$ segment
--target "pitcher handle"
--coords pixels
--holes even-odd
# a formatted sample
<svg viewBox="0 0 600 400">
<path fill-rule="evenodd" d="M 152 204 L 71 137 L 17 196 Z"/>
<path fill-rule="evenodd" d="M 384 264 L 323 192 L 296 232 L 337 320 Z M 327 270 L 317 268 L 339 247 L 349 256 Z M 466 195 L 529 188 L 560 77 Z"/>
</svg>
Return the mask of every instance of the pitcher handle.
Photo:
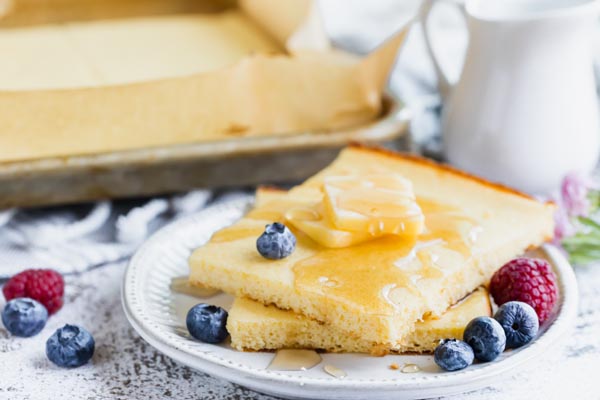
<svg viewBox="0 0 600 400">
<path fill-rule="evenodd" d="M 454 5 L 458 8 L 465 20 L 465 24 L 467 21 L 467 15 L 465 7 L 463 3 L 460 3 L 456 0 L 424 0 L 419 13 L 419 18 L 421 23 L 427 51 L 432 61 L 438 82 L 438 89 L 443 100 L 450 94 L 453 84 L 449 81 L 438 60 L 434 52 L 428 27 L 428 22 L 430 14 L 436 2 L 441 1 Z"/>
</svg>

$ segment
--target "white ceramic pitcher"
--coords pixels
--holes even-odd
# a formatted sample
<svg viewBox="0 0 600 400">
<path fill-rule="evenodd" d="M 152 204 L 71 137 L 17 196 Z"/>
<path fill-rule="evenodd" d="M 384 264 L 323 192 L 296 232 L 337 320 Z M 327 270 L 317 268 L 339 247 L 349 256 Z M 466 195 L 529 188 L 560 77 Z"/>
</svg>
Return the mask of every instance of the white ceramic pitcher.
<svg viewBox="0 0 600 400">
<path fill-rule="evenodd" d="M 492 180 L 501 182 L 531 193 L 546 194 L 557 188 L 562 178 L 570 171 L 590 171 L 596 164 L 600 148 L 599 110 L 593 68 L 592 42 L 599 9 L 598 1 L 586 0 L 466 0 L 464 6 L 456 3 L 465 15 L 469 33 L 469 43 L 461 77 L 454 86 L 449 84 L 435 57 L 426 28 L 426 43 L 435 65 L 444 105 L 442 120 L 443 146 L 447 160 L 457 166 Z M 435 0 L 425 0 L 422 12 L 423 27 L 427 28 L 427 19 Z"/>
</svg>

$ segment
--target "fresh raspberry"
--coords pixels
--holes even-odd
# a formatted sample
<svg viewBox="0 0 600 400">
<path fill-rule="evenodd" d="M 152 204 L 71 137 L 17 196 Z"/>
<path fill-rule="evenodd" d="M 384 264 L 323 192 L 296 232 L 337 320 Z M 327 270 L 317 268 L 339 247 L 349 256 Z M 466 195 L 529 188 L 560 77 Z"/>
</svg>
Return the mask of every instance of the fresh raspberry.
<svg viewBox="0 0 600 400">
<path fill-rule="evenodd" d="M 499 306 L 510 301 L 520 301 L 528 304 L 534 308 L 538 316 L 540 325 L 549 317 L 557 300 L 558 294 L 556 277 L 550 266 L 545 260 L 529 258 L 516 258 L 506 264 L 494 274 L 491 281 L 490 290 L 495 302 Z"/>
<path fill-rule="evenodd" d="M 3 286 L 3 293 L 7 301 L 17 298 L 27 297 L 36 300 L 45 306 L 49 314 L 53 314 L 61 308 L 63 304 L 64 285 L 64 281 L 61 275 L 56 271 L 49 269 L 29 269 L 15 275 Z"/>
</svg>

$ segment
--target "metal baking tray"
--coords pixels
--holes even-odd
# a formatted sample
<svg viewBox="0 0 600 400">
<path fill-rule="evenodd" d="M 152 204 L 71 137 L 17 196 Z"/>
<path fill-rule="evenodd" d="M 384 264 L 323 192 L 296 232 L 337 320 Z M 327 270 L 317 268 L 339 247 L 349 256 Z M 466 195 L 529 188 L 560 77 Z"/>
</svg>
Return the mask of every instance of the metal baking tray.
<svg viewBox="0 0 600 400">
<path fill-rule="evenodd" d="M 380 118 L 366 125 L 340 131 L 307 132 L 287 135 L 254 137 L 217 141 L 89 155 L 79 155 L 13 162 L 0 163 L 0 208 L 62 204 L 112 198 L 118 198 L 178 192 L 201 187 L 226 187 L 299 181 L 317 172 L 333 160 L 341 148 L 353 141 L 390 145 L 407 130 L 410 113 L 400 102 L 388 96 L 384 100 L 385 107 Z"/>
</svg>

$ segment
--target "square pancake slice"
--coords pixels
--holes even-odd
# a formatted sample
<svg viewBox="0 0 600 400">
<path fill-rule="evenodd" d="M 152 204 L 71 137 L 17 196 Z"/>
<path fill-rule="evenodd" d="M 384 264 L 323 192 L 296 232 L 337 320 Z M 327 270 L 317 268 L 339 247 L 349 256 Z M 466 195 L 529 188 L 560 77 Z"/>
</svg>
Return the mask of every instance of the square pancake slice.
<svg viewBox="0 0 600 400">
<path fill-rule="evenodd" d="M 372 343 L 373 348 L 398 349 L 415 329 L 415 324 L 427 313 L 438 317 L 450 306 L 489 280 L 494 272 L 506 262 L 531 247 L 536 247 L 553 236 L 553 204 L 541 202 L 502 186 L 491 183 L 456 170 L 421 158 L 354 144 L 344 150 L 332 164 L 280 198 L 260 204 L 237 223 L 216 233 L 207 244 L 194 251 L 190 258 L 190 282 L 220 289 L 239 297 L 248 297 L 266 305 L 273 304 L 335 327 L 351 335 Z M 289 257 L 279 260 L 267 260 L 256 251 L 256 241 L 266 224 L 276 221 L 285 222 L 285 213 L 291 208 L 317 204 L 323 201 L 323 183 L 327 177 L 361 175 L 367 174 L 398 174 L 412 182 L 417 203 L 423 213 L 425 226 L 422 233 L 413 238 L 387 235 L 360 244 L 339 248 L 327 248 L 312 240 L 300 230 L 290 227 L 297 238 L 296 249 Z"/>
<path fill-rule="evenodd" d="M 358 337 L 351 336 L 334 326 L 324 324 L 296 313 L 279 309 L 272 305 L 267 306 L 247 298 L 236 298 L 230 310 L 227 325 L 233 347 L 242 351 L 253 351 L 297 348 L 302 349 L 320 349 L 329 352 L 341 352 L 374 353 L 373 344 Z M 488 291 L 482 287 L 451 307 L 440 318 L 429 316 L 415 324 L 415 329 L 396 350 L 397 352 L 432 353 L 442 339 L 454 338 L 462 340 L 464 329 L 473 318 L 492 315 Z M 380 349 L 379 354 L 386 354 L 388 349 Z"/>
</svg>

